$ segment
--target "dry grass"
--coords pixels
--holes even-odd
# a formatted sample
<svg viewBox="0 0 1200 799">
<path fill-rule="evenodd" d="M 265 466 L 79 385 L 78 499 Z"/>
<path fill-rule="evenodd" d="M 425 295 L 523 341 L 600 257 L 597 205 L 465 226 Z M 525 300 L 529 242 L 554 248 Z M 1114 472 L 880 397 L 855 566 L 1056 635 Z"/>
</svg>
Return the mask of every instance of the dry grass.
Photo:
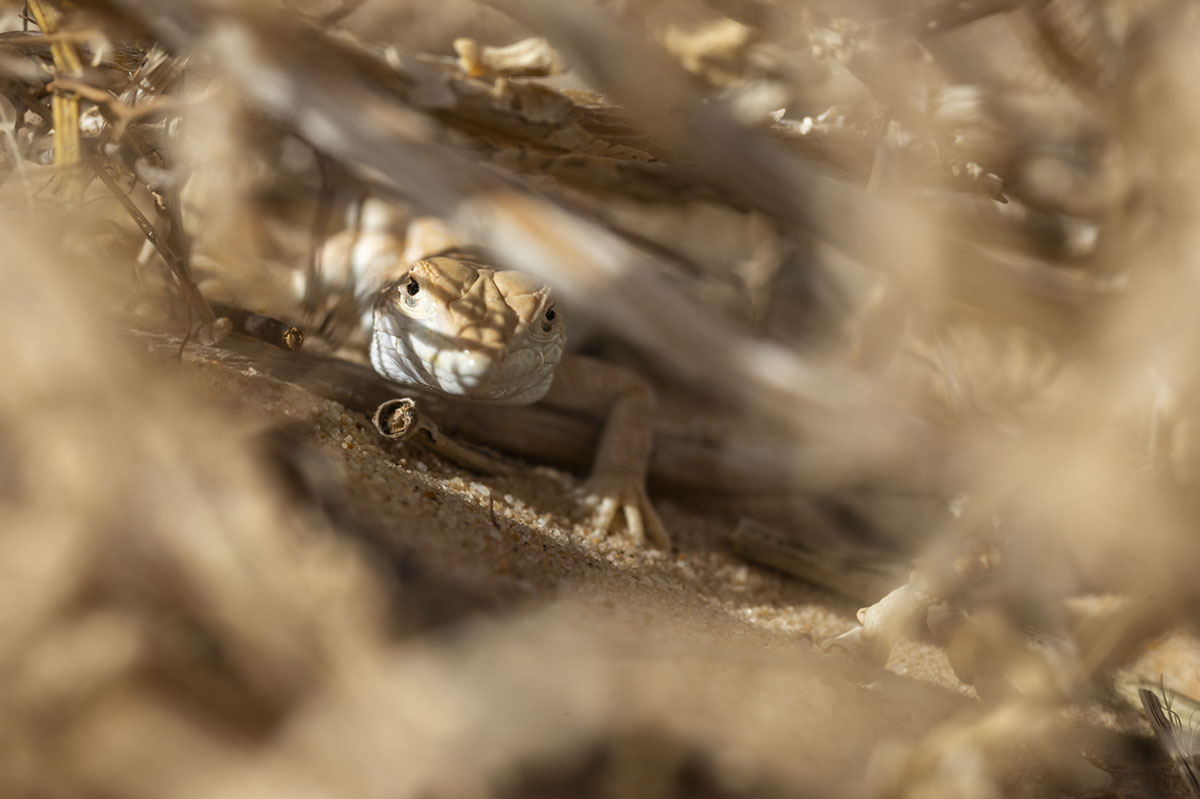
<svg viewBox="0 0 1200 799">
<path fill-rule="evenodd" d="M 0 543 L 7 574 L 0 589 L 0 796 L 874 796 L 1149 795 L 1187 790 L 1153 747 L 1133 697 L 1140 677 L 1195 695 L 1200 665 L 1186 635 L 1145 653 L 1157 636 L 1189 627 L 1197 611 L 1197 173 L 1196 12 L 1187 2 L 908 3 L 735 0 L 385 3 L 117 0 L 32 4 L 49 32 L 24 25 L 10 2 L 0 46 L 0 343 Z M 500 261 L 550 280 L 597 331 L 587 345 L 639 368 L 663 395 L 655 483 L 676 552 L 641 551 L 579 523 L 569 473 L 522 463 L 514 476 L 478 476 L 420 451 L 385 449 L 363 416 L 384 386 L 354 367 L 349 286 L 314 254 L 368 196 L 447 220 Z M 569 467 L 585 456 L 595 427 L 538 409 L 488 417 L 447 406 L 445 427 L 538 462 Z M 219 299 L 303 326 L 307 354 L 282 354 L 224 332 L 208 302 Z M 726 541 L 740 516 L 771 524 L 800 578 L 741 563 Z M 813 646 L 855 626 L 852 610 L 898 588 L 847 640 L 855 656 Z M 918 559 L 908 584 L 866 589 Z M 545 42 L 491 51 L 534 35 Z"/>
</svg>

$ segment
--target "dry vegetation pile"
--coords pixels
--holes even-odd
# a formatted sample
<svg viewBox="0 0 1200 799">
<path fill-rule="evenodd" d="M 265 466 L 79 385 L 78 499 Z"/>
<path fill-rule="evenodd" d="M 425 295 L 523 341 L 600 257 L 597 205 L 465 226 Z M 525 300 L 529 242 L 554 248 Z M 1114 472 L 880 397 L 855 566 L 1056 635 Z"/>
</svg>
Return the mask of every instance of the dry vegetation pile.
<svg viewBox="0 0 1200 799">
<path fill-rule="evenodd" d="M 1200 695 L 1200 661 L 1188 628 L 1200 607 L 1200 313 L 1199 11 L 1183 0 L 608 0 L 88 0 L 0 2 L 0 347 L 0 797 L 881 796 L 1197 795 L 1190 695 Z M 464 467 L 462 451 L 385 443 L 368 420 L 374 406 L 398 392 L 361 365 L 353 277 L 323 256 L 322 242 L 386 205 L 397 216 L 436 214 L 503 264 L 554 283 L 586 349 L 632 366 L 661 394 L 651 491 L 676 541 L 668 553 L 589 527 L 574 496 L 599 424 L 544 408 L 479 409 L 421 396 L 421 410 L 454 440 L 496 449 L 499 469 Z"/>
</svg>

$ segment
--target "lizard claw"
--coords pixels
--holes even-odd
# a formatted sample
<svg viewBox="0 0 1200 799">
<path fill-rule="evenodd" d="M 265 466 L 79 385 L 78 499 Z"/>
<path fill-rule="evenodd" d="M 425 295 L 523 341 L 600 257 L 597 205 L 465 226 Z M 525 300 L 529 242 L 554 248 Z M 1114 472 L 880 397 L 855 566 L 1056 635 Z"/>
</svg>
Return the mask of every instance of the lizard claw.
<svg viewBox="0 0 1200 799">
<path fill-rule="evenodd" d="M 627 527 L 636 544 L 640 546 L 648 539 L 658 548 L 669 550 L 671 546 L 671 539 L 640 481 L 623 479 L 616 476 L 594 476 L 582 487 L 583 503 L 592 509 L 591 522 L 598 528 L 606 531 L 612 528 L 620 511 Z"/>
</svg>

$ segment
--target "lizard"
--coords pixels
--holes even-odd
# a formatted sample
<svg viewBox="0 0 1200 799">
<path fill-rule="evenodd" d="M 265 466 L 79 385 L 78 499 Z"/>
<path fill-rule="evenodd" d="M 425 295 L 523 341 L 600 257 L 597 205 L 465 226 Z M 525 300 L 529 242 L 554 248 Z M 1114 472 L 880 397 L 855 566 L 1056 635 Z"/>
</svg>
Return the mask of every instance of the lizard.
<svg viewBox="0 0 1200 799">
<path fill-rule="evenodd" d="M 335 272 L 350 271 L 358 296 L 371 298 L 364 326 L 368 328 L 370 360 L 375 371 L 391 381 L 466 400 L 501 405 L 520 405 L 542 401 L 560 408 L 606 417 L 590 475 L 581 492 L 596 527 L 609 531 L 621 517 L 635 541 L 670 549 L 670 537 L 648 497 L 645 486 L 653 442 L 654 392 L 640 376 L 614 364 L 566 351 L 565 321 L 552 287 L 518 271 L 497 268 L 481 252 L 460 245 L 451 230 L 431 216 L 412 219 L 404 233 L 395 233 L 389 214 L 375 210 L 365 215 L 361 229 L 340 231 L 327 241 L 321 261 Z"/>
</svg>

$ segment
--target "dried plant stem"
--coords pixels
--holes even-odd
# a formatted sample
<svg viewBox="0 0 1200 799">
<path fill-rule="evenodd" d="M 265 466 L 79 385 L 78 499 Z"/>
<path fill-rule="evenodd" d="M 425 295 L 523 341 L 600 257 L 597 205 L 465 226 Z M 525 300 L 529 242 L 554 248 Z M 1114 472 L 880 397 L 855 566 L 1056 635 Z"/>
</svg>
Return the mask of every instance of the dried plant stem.
<svg viewBox="0 0 1200 799">
<path fill-rule="evenodd" d="M 512 474 L 514 470 L 512 466 L 480 449 L 457 442 L 441 432 L 435 423 L 420 413 L 416 399 L 409 396 L 382 402 L 372 415 L 372 421 L 380 435 L 389 440 L 398 442 L 413 441 L 436 452 L 446 459 L 477 472 L 489 474 Z"/>
<path fill-rule="evenodd" d="M 1200 799 L 1200 774 L 1193 759 L 1193 753 L 1181 742 L 1179 734 L 1183 729 L 1178 716 L 1169 706 L 1165 707 L 1153 691 L 1143 688 L 1139 692 L 1139 697 L 1156 736 L 1160 744 L 1188 789 L 1189 795 L 1195 799 Z"/>
<path fill-rule="evenodd" d="M 188 307 L 196 309 L 200 314 L 204 323 L 212 330 L 217 318 L 213 311 L 192 279 L 186 263 L 158 234 L 153 225 L 129 198 L 107 171 L 106 167 L 89 155 L 85 157 L 89 166 L 119 202 L 163 259 L 180 284 Z"/>
<path fill-rule="evenodd" d="M 304 334 L 301 328 L 278 319 L 234 306 L 214 303 L 209 305 L 215 314 L 229 319 L 232 324 L 232 330 L 260 340 L 279 348 L 289 351 L 297 351 L 303 346 Z"/>
<path fill-rule="evenodd" d="M 161 97 L 137 106 L 126 105 L 107 91 L 79 80 L 60 78 L 51 82 L 48 87 L 54 92 L 69 93 L 88 100 L 96 104 L 113 124 L 113 136 L 119 140 L 129 125 L 157 114 L 164 114 L 178 110 L 180 104 L 174 98 Z"/>
<path fill-rule="evenodd" d="M 67 198 L 73 202 L 79 201 L 82 192 L 81 151 L 79 120 L 79 97 L 75 92 L 60 88 L 54 90 L 52 102 L 54 125 L 55 149 L 55 163 L 62 171 L 65 181 Z M 65 39 L 57 37 L 51 41 L 51 51 L 56 74 L 62 77 L 79 77 L 82 73 L 82 65 L 73 45 Z M 51 35 L 56 34 L 62 13 L 47 0 L 29 0 L 28 6 L 35 20 L 44 34 Z"/>
</svg>

